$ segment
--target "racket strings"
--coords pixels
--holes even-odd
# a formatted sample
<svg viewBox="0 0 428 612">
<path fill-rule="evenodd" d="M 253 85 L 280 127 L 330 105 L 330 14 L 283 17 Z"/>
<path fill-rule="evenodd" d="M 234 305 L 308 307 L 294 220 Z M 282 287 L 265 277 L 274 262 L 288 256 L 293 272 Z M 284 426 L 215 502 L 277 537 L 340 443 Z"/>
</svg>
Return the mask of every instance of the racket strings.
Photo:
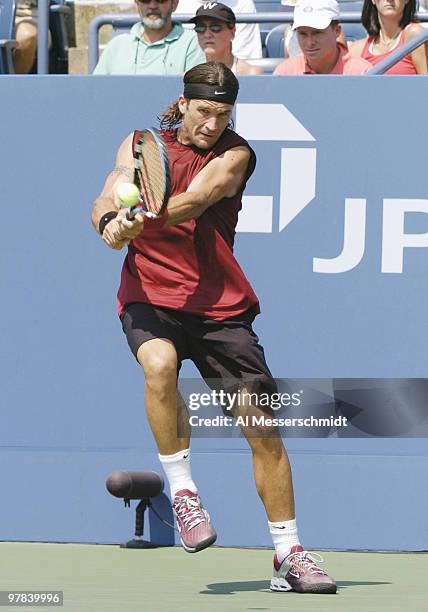
<svg viewBox="0 0 428 612">
<path fill-rule="evenodd" d="M 158 214 L 162 208 L 164 203 L 166 184 L 166 180 L 164 166 L 164 153 L 150 135 L 146 135 L 136 147 L 137 159 L 136 165 L 140 180 L 141 189 L 145 205 L 148 211 Z"/>
</svg>

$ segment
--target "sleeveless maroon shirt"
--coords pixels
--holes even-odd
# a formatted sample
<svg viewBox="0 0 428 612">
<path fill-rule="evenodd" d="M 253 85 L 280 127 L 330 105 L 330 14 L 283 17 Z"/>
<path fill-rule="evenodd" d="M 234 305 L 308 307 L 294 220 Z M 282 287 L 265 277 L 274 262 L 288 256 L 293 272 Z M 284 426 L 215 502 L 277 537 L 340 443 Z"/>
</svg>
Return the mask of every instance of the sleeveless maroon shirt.
<svg viewBox="0 0 428 612">
<path fill-rule="evenodd" d="M 245 179 L 239 192 L 231 198 L 224 198 L 211 206 L 197 219 L 188 220 L 174 226 L 144 231 L 131 242 L 123 265 L 118 296 L 118 310 L 120 315 L 126 305 L 135 302 L 143 302 L 200 316 L 220 320 L 238 315 L 253 307 L 259 312 L 258 299 L 233 254 L 235 230 L 242 205 L 242 195 L 246 182 L 254 170 L 256 161 L 255 154 L 246 141 L 233 131 L 226 129 L 212 149 L 204 150 L 178 143 L 176 129 L 162 131 L 168 151 L 172 185 L 171 196 L 185 192 L 194 177 L 213 159 L 230 149 L 239 146 L 247 146 L 251 153 Z M 140 133 L 134 132 L 134 142 Z"/>
</svg>

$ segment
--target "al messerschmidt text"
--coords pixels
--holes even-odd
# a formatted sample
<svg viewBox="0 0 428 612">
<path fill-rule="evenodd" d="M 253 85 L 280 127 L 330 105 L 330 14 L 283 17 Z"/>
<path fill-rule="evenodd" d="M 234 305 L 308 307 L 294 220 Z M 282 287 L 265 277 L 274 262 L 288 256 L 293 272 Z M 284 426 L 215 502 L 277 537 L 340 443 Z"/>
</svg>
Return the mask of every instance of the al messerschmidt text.
<svg viewBox="0 0 428 612">
<path fill-rule="evenodd" d="M 201 417 L 193 415 L 189 417 L 189 422 L 192 427 L 218 427 L 247 426 L 286 427 L 317 427 L 321 426 L 330 427 L 338 427 L 347 426 L 348 422 L 347 418 L 343 416 L 333 416 L 326 418 L 319 418 L 311 416 L 304 418 L 271 418 L 264 415 L 258 416 L 254 415 L 238 416 L 235 422 L 232 416 L 218 416 L 211 418 Z"/>
</svg>

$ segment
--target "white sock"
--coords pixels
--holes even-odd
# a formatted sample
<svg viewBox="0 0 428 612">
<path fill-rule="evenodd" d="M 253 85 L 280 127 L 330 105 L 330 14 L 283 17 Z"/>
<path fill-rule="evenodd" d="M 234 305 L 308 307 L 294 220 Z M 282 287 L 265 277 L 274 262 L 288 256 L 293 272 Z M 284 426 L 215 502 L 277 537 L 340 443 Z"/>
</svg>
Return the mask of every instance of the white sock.
<svg viewBox="0 0 428 612">
<path fill-rule="evenodd" d="M 170 485 L 172 502 L 177 491 L 184 489 L 188 489 L 193 492 L 197 493 L 197 488 L 191 476 L 190 455 L 190 449 L 186 449 L 171 455 L 159 455 L 159 459 L 167 477 Z"/>
<path fill-rule="evenodd" d="M 269 530 L 272 538 L 276 553 L 280 562 L 289 554 L 292 547 L 300 544 L 298 536 L 296 521 L 295 519 L 291 520 L 278 522 L 272 522 L 268 521 Z"/>
</svg>

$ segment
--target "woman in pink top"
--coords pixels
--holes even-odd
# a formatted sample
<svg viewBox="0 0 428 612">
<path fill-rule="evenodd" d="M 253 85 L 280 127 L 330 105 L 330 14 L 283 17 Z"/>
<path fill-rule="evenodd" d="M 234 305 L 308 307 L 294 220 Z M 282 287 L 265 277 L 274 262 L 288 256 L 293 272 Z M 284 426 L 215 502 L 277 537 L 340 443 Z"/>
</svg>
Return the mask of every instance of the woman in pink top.
<svg viewBox="0 0 428 612">
<path fill-rule="evenodd" d="M 356 41 L 349 47 L 351 55 L 360 56 L 375 65 L 389 55 L 397 48 L 410 40 L 423 31 L 422 26 L 415 22 L 416 0 L 364 0 L 361 21 L 368 33 L 368 38 Z M 428 46 L 426 42 L 417 48 L 409 55 L 389 69 L 385 74 L 428 74 Z"/>
</svg>

